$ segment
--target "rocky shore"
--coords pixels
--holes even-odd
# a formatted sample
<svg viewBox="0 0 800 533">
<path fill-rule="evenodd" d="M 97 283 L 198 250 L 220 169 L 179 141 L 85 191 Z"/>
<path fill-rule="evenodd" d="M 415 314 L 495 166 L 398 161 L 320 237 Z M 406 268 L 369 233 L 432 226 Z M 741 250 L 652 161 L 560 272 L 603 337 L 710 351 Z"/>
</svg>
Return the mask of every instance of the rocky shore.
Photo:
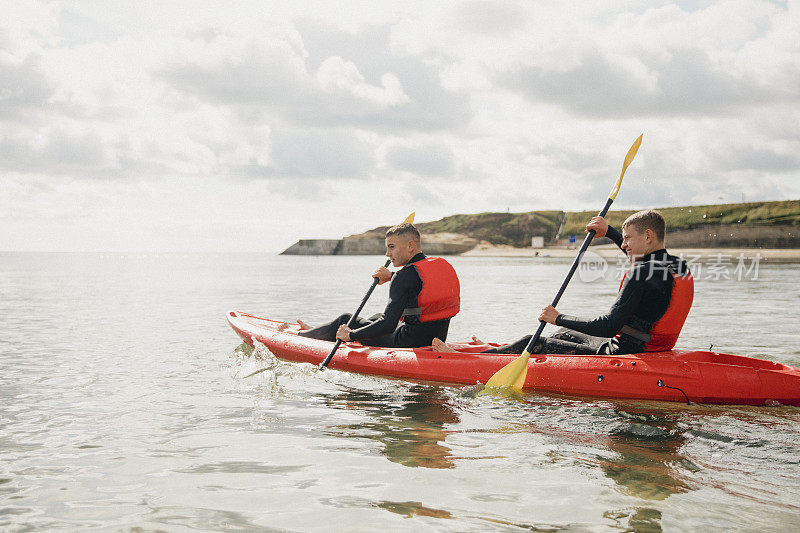
<svg viewBox="0 0 800 533">
<path fill-rule="evenodd" d="M 721 257 L 736 258 L 741 256 L 747 258 L 753 258 L 760 254 L 761 260 L 778 263 L 787 263 L 800 262 L 800 249 L 777 248 L 727 247 L 710 247 L 706 248 L 686 247 L 672 248 L 667 242 L 669 253 L 687 258 L 700 258 L 700 260 L 709 260 Z M 539 248 L 517 248 L 509 246 L 497 246 L 485 242 L 460 255 L 468 257 L 530 257 L 572 259 L 576 256 L 580 243 L 576 247 L 560 246 L 555 246 Z M 590 247 L 589 251 L 597 254 L 606 259 L 612 259 L 623 254 L 614 244 L 604 244 Z"/>
<path fill-rule="evenodd" d="M 307 239 L 299 241 L 282 252 L 282 255 L 382 255 L 385 251 L 385 241 L 382 236 L 370 234 L 363 234 L 340 239 Z M 478 240 L 458 234 L 444 233 L 422 235 L 422 247 L 428 253 L 434 255 L 459 255 L 474 249 L 479 244 Z"/>
</svg>

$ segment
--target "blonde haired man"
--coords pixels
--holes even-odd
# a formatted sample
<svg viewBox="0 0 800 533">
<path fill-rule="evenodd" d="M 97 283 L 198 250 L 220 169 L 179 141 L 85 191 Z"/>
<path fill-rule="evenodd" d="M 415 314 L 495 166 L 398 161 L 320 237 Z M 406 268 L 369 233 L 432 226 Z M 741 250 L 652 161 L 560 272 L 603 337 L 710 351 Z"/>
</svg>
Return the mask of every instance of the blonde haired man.
<svg viewBox="0 0 800 533">
<path fill-rule="evenodd" d="M 595 217 L 586 225 L 586 231 L 595 230 L 598 237 L 606 236 L 616 243 L 629 258 L 631 266 L 623 280 L 617 297 L 608 313 L 592 318 L 584 318 L 563 314 L 550 305 L 542 309 L 539 319 L 563 328 L 550 337 L 541 337 L 534 347 L 534 353 L 577 354 L 624 354 L 670 350 L 675 344 L 693 301 L 693 279 L 685 261 L 668 253 L 665 248 L 665 222 L 661 214 L 653 210 L 643 210 L 632 215 L 623 222 L 621 234 L 601 217 Z M 529 335 L 514 343 L 489 350 L 485 353 L 521 353 L 531 339 Z M 443 342 L 434 340 L 434 348 L 440 350 L 447 349 Z"/>
</svg>

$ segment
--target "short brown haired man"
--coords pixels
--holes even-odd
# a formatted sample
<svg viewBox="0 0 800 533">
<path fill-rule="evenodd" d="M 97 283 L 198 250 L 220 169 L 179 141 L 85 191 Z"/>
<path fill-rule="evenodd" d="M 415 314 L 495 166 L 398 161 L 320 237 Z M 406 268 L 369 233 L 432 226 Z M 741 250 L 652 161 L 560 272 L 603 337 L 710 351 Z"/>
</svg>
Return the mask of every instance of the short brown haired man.
<svg viewBox="0 0 800 533">
<path fill-rule="evenodd" d="M 388 229 L 385 236 L 386 255 L 399 270 L 392 273 L 383 265 L 372 274 L 382 284 L 391 280 L 388 303 L 383 313 L 366 319 L 358 318 L 354 329 L 347 326 L 352 314 L 343 314 L 325 325 L 300 331 L 298 335 L 325 340 L 360 341 L 363 345 L 389 347 L 412 347 L 429 346 L 434 338 L 446 339 L 450 320 L 460 309 L 460 285 L 454 269 L 446 260 L 438 257 L 427 257 L 422 253 L 420 233 L 412 224 L 404 223 Z"/>
</svg>

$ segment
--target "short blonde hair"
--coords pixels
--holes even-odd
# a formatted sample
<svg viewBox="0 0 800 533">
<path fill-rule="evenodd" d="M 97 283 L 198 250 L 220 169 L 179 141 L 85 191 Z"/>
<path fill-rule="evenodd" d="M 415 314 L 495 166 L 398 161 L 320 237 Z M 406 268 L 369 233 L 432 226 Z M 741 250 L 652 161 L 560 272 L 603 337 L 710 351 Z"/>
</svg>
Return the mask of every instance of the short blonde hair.
<svg viewBox="0 0 800 533">
<path fill-rule="evenodd" d="M 663 241 L 665 237 L 665 221 L 662 215 L 657 210 L 647 209 L 633 214 L 626 219 L 622 225 L 623 228 L 630 226 L 634 227 L 640 234 L 648 229 L 652 230 L 654 234 L 659 241 Z"/>
</svg>

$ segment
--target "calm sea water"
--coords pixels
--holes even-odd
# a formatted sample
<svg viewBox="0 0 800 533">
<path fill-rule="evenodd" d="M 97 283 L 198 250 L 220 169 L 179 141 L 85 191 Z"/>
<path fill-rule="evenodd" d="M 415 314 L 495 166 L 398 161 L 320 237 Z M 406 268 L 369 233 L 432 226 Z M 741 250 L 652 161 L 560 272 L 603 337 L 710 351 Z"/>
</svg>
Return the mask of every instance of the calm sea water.
<svg viewBox="0 0 800 533">
<path fill-rule="evenodd" d="M 800 409 L 789 407 L 731 407 L 589 400 L 528 395 L 522 401 L 475 397 L 470 388 L 425 385 L 331 371 L 319 373 L 308 366 L 249 356 L 225 321 L 226 310 L 235 309 L 269 317 L 317 322 L 357 307 L 380 257 L 285 257 L 261 254 L 53 254 L 1 253 L 0 258 L 0 530 L 205 531 L 234 530 L 297 531 L 783 531 L 800 529 Z M 697 280 L 697 297 L 680 345 L 751 355 L 800 366 L 797 265 L 760 264 L 757 277 Z M 536 328 L 537 311 L 553 298 L 569 262 L 544 259 L 452 258 L 462 280 L 463 311 L 452 324 L 450 339 L 512 340 Z M 612 265 L 604 280 L 572 283 L 558 308 L 586 316 L 608 308 L 616 291 Z M 379 287 L 364 313 L 379 312 L 386 300 L 386 287 Z M 243 376 L 266 366 L 270 369 L 247 379 Z"/>
</svg>

